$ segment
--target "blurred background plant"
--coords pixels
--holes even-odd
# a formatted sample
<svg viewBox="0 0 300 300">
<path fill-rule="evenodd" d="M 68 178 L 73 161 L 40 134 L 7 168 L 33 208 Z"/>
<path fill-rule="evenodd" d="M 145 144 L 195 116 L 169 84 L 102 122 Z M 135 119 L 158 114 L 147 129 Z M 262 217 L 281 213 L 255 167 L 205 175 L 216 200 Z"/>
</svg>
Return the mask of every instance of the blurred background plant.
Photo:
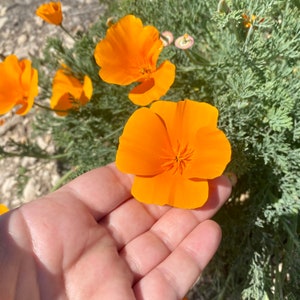
<svg viewBox="0 0 300 300">
<path fill-rule="evenodd" d="M 189 295 L 189 299 L 300 299 L 300 267 L 299 215 L 300 201 L 300 80 L 300 25 L 299 21 L 300 2 L 296 0 L 213 1 L 131 0 L 107 1 L 106 14 L 87 30 L 75 35 L 73 47 L 65 47 L 61 36 L 48 37 L 43 56 L 32 58 L 33 64 L 39 71 L 39 95 L 35 102 L 48 107 L 52 92 L 52 81 L 55 73 L 62 63 L 81 81 L 86 74 L 93 82 L 93 95 L 89 102 L 61 118 L 47 109 L 35 108 L 34 134 L 38 135 L 49 131 L 55 143 L 55 152 L 49 154 L 33 143 L 12 142 L 0 148 L 1 157 L 16 155 L 55 159 L 59 165 L 62 177 L 61 184 L 86 171 L 114 160 L 119 137 L 127 119 L 137 107 L 128 100 L 129 87 L 106 84 L 100 79 L 94 57 L 94 50 L 98 42 L 106 35 L 108 17 L 112 23 L 127 14 L 133 14 L 142 19 L 143 23 L 154 25 L 160 32 L 169 31 L 176 38 L 183 37 L 182 45 L 193 39 L 193 45 L 187 49 L 181 49 L 172 44 L 165 47 L 160 56 L 161 61 L 168 59 L 176 66 L 176 76 L 174 84 L 163 98 L 175 101 L 187 98 L 211 103 L 219 109 L 219 126 L 226 134 L 232 145 L 232 161 L 228 167 L 228 171 L 235 173 L 238 179 L 230 199 L 215 218 L 223 230 L 223 241 L 217 254 Z"/>
</svg>

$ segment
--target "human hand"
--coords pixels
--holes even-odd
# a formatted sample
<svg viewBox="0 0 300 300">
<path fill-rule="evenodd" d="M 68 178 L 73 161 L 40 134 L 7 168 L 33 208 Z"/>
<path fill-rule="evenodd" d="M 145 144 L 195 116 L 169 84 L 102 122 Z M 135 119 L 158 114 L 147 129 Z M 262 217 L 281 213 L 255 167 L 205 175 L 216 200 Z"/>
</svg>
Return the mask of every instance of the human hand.
<svg viewBox="0 0 300 300">
<path fill-rule="evenodd" d="M 55 192 L 11 211 L 0 217 L 0 295 L 4 300 L 17 299 L 65 299 L 80 300 L 93 299 L 126 300 L 137 299 L 166 300 L 181 299 L 196 280 L 215 252 L 221 239 L 221 230 L 216 223 L 208 219 L 212 217 L 230 195 L 231 186 L 227 177 L 220 177 L 210 182 L 210 196 L 205 206 L 197 210 L 184 210 L 165 206 L 145 205 L 132 198 L 130 192 L 133 177 L 119 172 L 113 163 L 104 167 L 93 170 L 79 177 Z"/>
</svg>

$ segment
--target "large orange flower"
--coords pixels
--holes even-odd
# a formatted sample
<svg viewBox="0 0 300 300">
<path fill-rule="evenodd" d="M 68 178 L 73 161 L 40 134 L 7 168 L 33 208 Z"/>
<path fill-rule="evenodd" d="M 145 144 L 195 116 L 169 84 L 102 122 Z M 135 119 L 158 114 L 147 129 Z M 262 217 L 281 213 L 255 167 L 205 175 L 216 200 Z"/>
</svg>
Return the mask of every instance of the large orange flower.
<svg viewBox="0 0 300 300">
<path fill-rule="evenodd" d="M 0 114 L 4 114 L 10 111 L 14 106 L 21 106 L 15 113 L 22 115 L 26 114 L 32 108 L 34 101 L 35 96 L 37 96 L 38 92 L 38 73 L 36 69 L 32 68 L 30 60 L 25 59 L 19 61 L 15 55 L 8 55 L 4 61 L 0 63 Z"/>
<path fill-rule="evenodd" d="M 50 2 L 48 3 L 42 4 L 42 5 L 38 7 L 36 11 L 36 15 L 38 16 L 48 23 L 55 25 L 61 25 L 63 18 L 62 13 L 61 2 Z"/>
<path fill-rule="evenodd" d="M 84 77 L 83 84 L 76 78 L 73 75 L 69 74 L 67 69 L 59 69 L 56 73 L 53 81 L 52 92 L 52 96 L 50 100 L 50 106 L 58 115 L 63 116 L 67 115 L 67 111 L 71 109 L 75 109 L 81 106 L 86 104 L 91 99 L 93 91 L 92 80 L 86 75 Z"/>
<path fill-rule="evenodd" d="M 208 180 L 220 176 L 229 162 L 231 155 L 231 149 L 230 144 L 223 132 L 217 128 L 218 110 L 209 104 L 189 100 L 185 100 L 177 103 L 169 101 L 157 101 L 148 108 L 141 108 L 134 112 L 125 126 L 120 141 L 116 157 L 116 165 L 121 171 L 135 175 L 132 190 L 133 196 L 141 202 L 162 205 L 166 204 L 176 207 L 190 209 L 200 207 L 207 201 L 209 192 Z"/>
<path fill-rule="evenodd" d="M 107 31 L 106 37 L 97 44 L 94 55 L 97 63 L 101 68 L 98 75 L 106 82 L 121 85 L 128 85 L 134 82 L 139 82 L 141 83 L 130 91 L 129 96 L 131 101 L 138 105 L 147 105 L 153 101 L 158 99 L 165 94 L 173 83 L 175 78 L 175 65 L 168 61 L 163 62 L 158 68 L 156 67 L 158 58 L 163 46 L 158 30 L 152 26 L 143 26 L 142 21 L 138 18 L 132 15 L 127 15 L 110 27 Z"/>
</svg>

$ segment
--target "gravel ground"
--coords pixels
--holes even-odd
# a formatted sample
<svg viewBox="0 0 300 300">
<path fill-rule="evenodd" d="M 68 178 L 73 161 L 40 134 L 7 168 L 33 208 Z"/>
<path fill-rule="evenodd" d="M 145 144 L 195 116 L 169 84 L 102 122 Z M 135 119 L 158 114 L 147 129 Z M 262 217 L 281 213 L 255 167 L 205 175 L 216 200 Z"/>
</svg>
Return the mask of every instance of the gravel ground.
<svg viewBox="0 0 300 300">
<path fill-rule="evenodd" d="M 19 1 L 7 0 L 1 0 L 0 5 L 0 53 L 3 56 L 14 54 L 21 58 L 29 58 L 35 56 L 40 56 L 46 37 L 53 36 L 58 34 L 63 36 L 66 44 L 73 42 L 59 27 L 46 23 L 41 19 L 35 15 L 36 7 L 48 1 L 26 0 Z M 43 161 L 35 158 L 23 157 L 9 157 L 11 158 L 0 159 L 0 201 L 12 208 L 19 206 L 49 192 L 51 189 L 60 178 L 55 161 Z M 86 29 L 96 20 L 101 16 L 105 7 L 99 3 L 99 0 L 62 0 L 63 14 L 64 15 L 63 24 L 72 34 Z M 0 126 L 0 146 L 5 145 L 10 138 L 19 142 L 24 142 L 30 138 L 32 131 L 31 126 L 34 111 L 23 117 L 10 113 L 4 116 L 5 121 L 4 125 Z M 39 146 L 51 153 L 54 149 L 50 134 L 45 134 L 35 139 Z"/>
</svg>

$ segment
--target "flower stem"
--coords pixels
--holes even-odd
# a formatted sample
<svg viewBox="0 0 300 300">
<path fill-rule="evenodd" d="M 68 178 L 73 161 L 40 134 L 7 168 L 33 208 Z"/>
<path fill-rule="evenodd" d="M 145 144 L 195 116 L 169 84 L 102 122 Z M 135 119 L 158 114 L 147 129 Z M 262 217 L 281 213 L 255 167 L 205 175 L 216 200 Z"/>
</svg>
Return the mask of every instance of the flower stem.
<svg viewBox="0 0 300 300">
<path fill-rule="evenodd" d="M 123 129 L 123 126 L 120 127 L 107 135 L 103 137 L 102 136 L 102 140 L 104 140 L 108 139 L 114 135 L 119 132 Z"/>
<path fill-rule="evenodd" d="M 36 102 L 33 104 L 38 107 L 49 111 L 56 112 L 60 112 L 64 113 L 69 111 L 66 110 L 56 110 L 49 107 L 43 105 Z"/>
<path fill-rule="evenodd" d="M 72 170 L 70 170 L 62 176 L 59 180 L 52 188 L 50 192 L 53 192 L 63 185 L 73 174 L 74 173 L 78 170 L 79 167 L 77 166 L 74 167 L 70 169 Z"/>
<path fill-rule="evenodd" d="M 59 25 L 64 32 L 75 41 L 75 39 L 73 35 L 61 24 Z"/>
</svg>

